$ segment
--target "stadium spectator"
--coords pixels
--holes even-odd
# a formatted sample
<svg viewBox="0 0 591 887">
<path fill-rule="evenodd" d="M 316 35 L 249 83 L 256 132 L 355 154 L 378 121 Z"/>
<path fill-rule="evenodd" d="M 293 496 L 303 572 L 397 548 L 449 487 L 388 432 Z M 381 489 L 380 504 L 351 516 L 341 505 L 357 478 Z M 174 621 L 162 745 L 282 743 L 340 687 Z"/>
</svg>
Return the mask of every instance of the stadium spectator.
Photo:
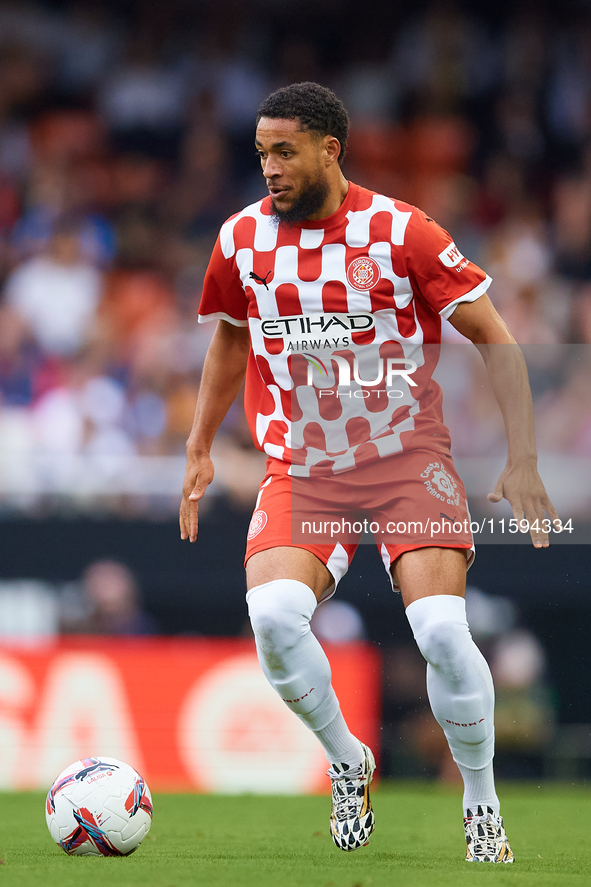
<svg viewBox="0 0 591 887">
<path fill-rule="evenodd" d="M 157 629 L 155 621 L 151 615 L 144 611 L 136 578 L 130 569 L 122 563 L 110 560 L 100 560 L 89 565 L 82 576 L 80 589 L 76 591 L 70 588 L 63 600 L 62 613 L 62 631 L 66 633 L 110 634 L 119 635 L 142 635 L 153 634 Z"/>
<path fill-rule="evenodd" d="M 102 290 L 102 274 L 82 257 L 79 220 L 66 217 L 58 222 L 54 227 L 44 254 L 31 258 L 13 270 L 7 279 L 5 288 L 6 302 L 27 325 L 33 338 L 48 356 L 66 358 L 76 354 L 93 337 L 96 314 Z"/>
<path fill-rule="evenodd" d="M 162 36 L 145 27 L 131 37 L 127 45 L 127 57 L 122 65 L 108 73 L 99 90 L 98 99 L 100 110 L 120 151 L 137 152 L 151 156 L 169 159 L 176 158 L 184 121 L 185 103 L 185 85 L 182 75 L 174 66 L 165 64 L 161 61 L 159 47 Z"/>
</svg>

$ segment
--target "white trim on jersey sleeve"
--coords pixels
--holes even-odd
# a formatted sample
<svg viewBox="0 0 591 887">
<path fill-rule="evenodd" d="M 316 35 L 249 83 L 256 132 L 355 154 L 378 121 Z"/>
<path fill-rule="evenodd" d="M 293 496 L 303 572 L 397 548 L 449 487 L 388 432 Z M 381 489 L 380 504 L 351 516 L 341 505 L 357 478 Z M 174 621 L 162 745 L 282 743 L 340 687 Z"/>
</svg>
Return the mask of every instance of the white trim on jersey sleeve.
<svg viewBox="0 0 591 887">
<path fill-rule="evenodd" d="M 443 308 L 439 313 L 442 318 L 449 320 L 456 308 L 460 303 L 477 301 L 476 300 L 486 293 L 492 282 L 492 278 L 488 275 L 486 275 L 486 279 L 480 284 L 472 290 L 456 299 Z"/>
<path fill-rule="evenodd" d="M 238 327 L 248 327 L 248 319 L 240 320 L 232 317 L 224 312 L 215 312 L 204 315 L 198 314 L 198 323 L 206 323 L 215 320 L 224 320 Z"/>
</svg>

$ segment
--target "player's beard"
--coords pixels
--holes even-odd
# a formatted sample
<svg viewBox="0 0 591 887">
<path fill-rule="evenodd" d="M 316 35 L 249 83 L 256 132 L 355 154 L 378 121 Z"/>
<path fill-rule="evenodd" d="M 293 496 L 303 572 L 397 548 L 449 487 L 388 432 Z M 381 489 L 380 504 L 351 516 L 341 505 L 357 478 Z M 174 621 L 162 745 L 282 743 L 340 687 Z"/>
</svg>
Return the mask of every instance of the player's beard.
<svg viewBox="0 0 591 887">
<path fill-rule="evenodd" d="M 301 192 L 289 209 L 279 210 L 272 198 L 273 218 L 277 224 L 282 223 L 289 226 L 298 224 L 318 212 L 325 202 L 329 194 L 330 189 L 327 177 L 320 170 L 314 179 L 309 178 L 304 181 Z"/>
</svg>

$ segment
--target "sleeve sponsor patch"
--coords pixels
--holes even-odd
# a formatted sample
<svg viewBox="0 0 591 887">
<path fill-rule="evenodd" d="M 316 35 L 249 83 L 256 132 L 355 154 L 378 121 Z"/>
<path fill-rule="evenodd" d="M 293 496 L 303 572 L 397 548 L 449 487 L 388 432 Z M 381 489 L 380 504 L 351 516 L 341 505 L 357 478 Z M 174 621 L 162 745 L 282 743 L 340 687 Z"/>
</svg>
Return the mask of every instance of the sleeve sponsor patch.
<svg viewBox="0 0 591 887">
<path fill-rule="evenodd" d="M 454 267 L 464 260 L 464 257 L 456 246 L 454 242 L 451 242 L 443 251 L 439 253 L 438 257 L 446 267 Z"/>
</svg>

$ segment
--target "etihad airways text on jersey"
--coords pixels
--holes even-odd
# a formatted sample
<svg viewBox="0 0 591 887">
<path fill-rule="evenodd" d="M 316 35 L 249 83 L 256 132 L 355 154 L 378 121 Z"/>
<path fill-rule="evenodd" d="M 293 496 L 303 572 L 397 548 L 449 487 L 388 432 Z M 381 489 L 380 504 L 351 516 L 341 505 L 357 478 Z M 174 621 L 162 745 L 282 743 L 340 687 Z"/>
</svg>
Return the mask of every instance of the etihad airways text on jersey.
<svg viewBox="0 0 591 887">
<path fill-rule="evenodd" d="M 350 344 L 350 337 L 352 333 L 366 331 L 375 327 L 375 319 L 371 313 L 327 313 L 321 314 L 300 315 L 261 319 L 261 333 L 267 338 L 282 339 L 289 350 L 302 350 L 296 346 L 301 344 L 304 336 L 308 348 L 313 348 L 311 336 L 337 336 L 342 337 L 344 333 L 346 338 L 339 338 L 338 342 L 346 346 Z M 325 348 L 324 339 L 318 339 L 318 348 Z"/>
</svg>

